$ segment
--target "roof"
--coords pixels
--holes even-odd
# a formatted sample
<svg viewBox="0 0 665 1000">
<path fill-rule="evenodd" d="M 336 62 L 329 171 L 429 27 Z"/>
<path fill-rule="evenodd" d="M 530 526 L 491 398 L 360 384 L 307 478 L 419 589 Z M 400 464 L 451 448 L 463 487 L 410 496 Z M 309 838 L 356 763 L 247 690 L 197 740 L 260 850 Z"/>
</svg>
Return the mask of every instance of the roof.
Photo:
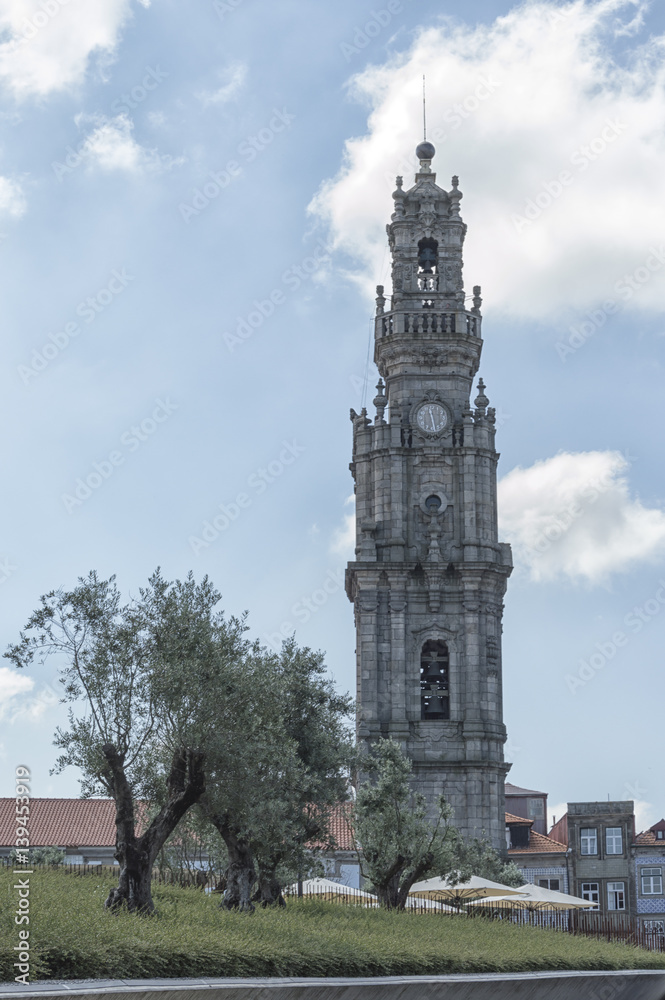
<svg viewBox="0 0 665 1000">
<path fill-rule="evenodd" d="M 355 851 L 356 847 L 353 838 L 352 829 L 350 820 L 353 807 L 353 801 L 339 804 L 333 808 L 330 818 L 330 832 L 335 840 L 338 850 Z"/>
<path fill-rule="evenodd" d="M 30 802 L 29 825 L 31 847 L 57 846 L 62 847 L 115 847 L 115 802 L 111 799 L 78 799 L 32 798 Z M 0 798 L 0 847 L 14 847 L 16 838 L 15 798 Z"/>
<path fill-rule="evenodd" d="M 635 844 L 643 846 L 653 845 L 657 845 L 662 848 L 665 844 L 665 840 L 663 837 L 657 838 L 657 832 L 661 831 L 665 834 L 665 820 L 662 819 L 647 830 L 640 833 L 635 837 Z"/>
<path fill-rule="evenodd" d="M 517 855 L 533 853 L 566 853 L 567 849 L 566 845 L 560 843 L 547 836 L 532 830 L 530 834 L 528 847 L 511 848 L 507 851 L 509 855 Z"/>
<path fill-rule="evenodd" d="M 522 795 L 537 796 L 547 796 L 548 793 L 523 788 L 512 784 L 506 781 L 505 786 L 505 792 L 506 796 L 518 796 Z"/>
<path fill-rule="evenodd" d="M 533 824 L 534 820 L 523 817 L 507 812 L 505 814 L 505 821 L 508 825 L 512 824 L 531 825 Z"/>
<path fill-rule="evenodd" d="M 115 847 L 115 804 L 113 799 L 78 799 L 32 798 L 30 802 L 29 825 L 31 847 L 57 846 L 62 847 Z M 355 850 L 349 819 L 353 803 L 340 803 L 332 810 L 330 829 L 340 850 Z M 0 798 L 0 847 L 13 847 L 16 843 L 15 798 Z"/>
</svg>

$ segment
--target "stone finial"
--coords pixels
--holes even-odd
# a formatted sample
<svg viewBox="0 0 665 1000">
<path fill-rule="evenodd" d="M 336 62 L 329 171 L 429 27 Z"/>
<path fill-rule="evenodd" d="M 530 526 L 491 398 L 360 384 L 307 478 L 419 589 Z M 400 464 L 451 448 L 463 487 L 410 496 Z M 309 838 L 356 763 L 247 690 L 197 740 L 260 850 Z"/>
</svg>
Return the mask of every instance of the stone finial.
<svg viewBox="0 0 665 1000">
<path fill-rule="evenodd" d="M 485 394 L 485 385 L 483 379 L 481 378 L 478 383 L 478 395 L 475 400 L 475 405 L 477 409 L 482 411 L 483 415 L 489 403 L 489 399 Z"/>
<path fill-rule="evenodd" d="M 452 177 L 452 190 L 449 192 L 448 197 L 451 204 L 451 218 L 458 219 L 460 218 L 460 208 L 459 203 L 463 196 L 462 192 L 458 190 L 459 179 L 457 175 Z"/>
<path fill-rule="evenodd" d="M 383 285 L 376 285 L 376 309 L 377 315 L 381 315 L 384 311 L 385 304 L 384 287 Z"/>
<path fill-rule="evenodd" d="M 396 177 L 396 188 L 401 189 L 403 185 L 403 177 L 399 175 L 397 176 Z"/>
<path fill-rule="evenodd" d="M 384 384 L 382 379 L 380 379 L 376 387 L 377 391 L 377 395 L 373 401 L 377 411 L 375 424 L 381 424 L 385 423 L 384 417 L 384 413 L 387 403 L 387 399 L 384 393 Z"/>
<path fill-rule="evenodd" d="M 406 199 L 406 195 L 402 188 L 403 180 L 401 176 L 396 176 L 396 182 L 397 186 L 392 196 L 395 203 L 395 211 L 394 216 L 400 217 L 404 215 L 404 202 Z"/>
<path fill-rule="evenodd" d="M 472 310 L 475 314 L 480 315 L 480 310 L 482 303 L 481 290 L 481 286 L 477 285 L 478 286 L 473 286 L 473 310 Z"/>
</svg>

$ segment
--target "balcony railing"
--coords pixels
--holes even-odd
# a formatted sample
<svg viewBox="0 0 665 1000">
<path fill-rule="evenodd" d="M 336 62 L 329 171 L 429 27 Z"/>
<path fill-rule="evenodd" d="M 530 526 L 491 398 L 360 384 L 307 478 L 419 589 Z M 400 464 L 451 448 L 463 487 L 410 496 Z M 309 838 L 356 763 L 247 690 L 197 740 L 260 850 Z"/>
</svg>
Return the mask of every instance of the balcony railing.
<svg viewBox="0 0 665 1000">
<path fill-rule="evenodd" d="M 420 311 L 396 311 L 379 314 L 376 318 L 376 332 L 378 339 L 396 334 L 408 334 L 416 336 L 424 334 L 452 335 L 463 334 L 477 337 L 481 337 L 481 317 L 467 311 L 447 312 L 435 312 L 429 309 Z"/>
</svg>

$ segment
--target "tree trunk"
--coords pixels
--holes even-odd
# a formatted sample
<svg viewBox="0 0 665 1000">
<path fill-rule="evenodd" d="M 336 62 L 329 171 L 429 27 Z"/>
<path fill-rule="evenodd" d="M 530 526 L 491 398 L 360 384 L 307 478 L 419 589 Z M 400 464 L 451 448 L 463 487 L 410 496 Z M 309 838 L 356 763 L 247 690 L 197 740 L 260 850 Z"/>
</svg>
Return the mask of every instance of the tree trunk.
<svg viewBox="0 0 665 1000">
<path fill-rule="evenodd" d="M 205 778 L 202 755 L 182 748 L 174 754 L 167 782 L 167 802 L 140 837 L 135 835 L 135 809 L 131 790 L 124 771 L 124 759 L 110 743 L 102 748 L 108 764 L 116 807 L 116 846 L 115 857 L 121 868 L 118 886 L 111 890 L 104 905 L 112 911 L 125 906 L 129 911 L 146 915 L 155 911 L 151 893 L 151 880 L 154 861 L 164 844 L 186 812 L 201 796 L 205 789 Z"/>
<path fill-rule="evenodd" d="M 201 807 L 208 818 L 216 828 L 224 840 L 229 858 L 229 865 L 226 872 L 226 887 L 220 905 L 226 909 L 236 909 L 242 912 L 253 912 L 255 908 L 252 902 L 252 891 L 256 878 L 256 874 L 252 852 L 249 843 L 240 834 L 238 828 L 234 826 L 228 813 L 219 813 L 214 811 L 209 802 L 204 799 L 201 803 Z"/>
<path fill-rule="evenodd" d="M 404 909 L 404 901 L 400 904 L 399 881 L 399 872 L 390 878 L 381 886 L 377 886 L 377 895 L 380 906 L 387 909 Z"/>
<path fill-rule="evenodd" d="M 259 903 L 263 907 L 273 906 L 286 907 L 286 902 L 282 894 L 282 887 L 274 872 L 260 872 L 258 878 L 258 885 L 257 890 L 253 897 L 254 901 Z"/>
<path fill-rule="evenodd" d="M 113 910 L 126 906 L 128 911 L 144 914 L 153 913 L 154 905 L 151 894 L 152 861 L 147 853 L 140 848 L 140 838 L 133 838 L 134 844 L 123 844 L 121 848 L 114 853 L 121 867 L 118 885 L 111 890 L 105 904 L 106 908 Z"/>
</svg>

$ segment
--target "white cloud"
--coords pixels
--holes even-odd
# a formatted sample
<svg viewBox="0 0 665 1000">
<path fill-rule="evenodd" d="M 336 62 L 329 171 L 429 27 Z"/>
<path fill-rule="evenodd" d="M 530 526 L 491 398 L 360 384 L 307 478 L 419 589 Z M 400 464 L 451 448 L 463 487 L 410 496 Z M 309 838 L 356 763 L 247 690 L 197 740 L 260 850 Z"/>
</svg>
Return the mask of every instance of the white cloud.
<svg viewBox="0 0 665 1000">
<path fill-rule="evenodd" d="M 548 804 L 548 822 L 550 830 L 555 821 L 558 822 L 567 812 L 567 802 Z M 548 832 L 549 835 L 549 828 Z"/>
<path fill-rule="evenodd" d="M 635 823 L 635 829 L 636 833 L 644 832 L 661 819 L 662 817 L 658 815 L 652 803 L 646 801 L 634 799 Z"/>
<path fill-rule="evenodd" d="M 211 105 L 219 105 L 227 103 L 235 98 L 242 88 L 247 76 L 247 66 L 243 64 L 235 64 L 226 75 L 229 77 L 228 81 L 214 91 L 203 91 L 196 94 L 196 96 L 203 104 L 205 108 Z"/>
<path fill-rule="evenodd" d="M 40 97 L 75 86 L 84 80 L 92 56 L 96 55 L 104 64 L 113 59 L 121 30 L 130 13 L 130 0 L 5 0 L 0 1 L 0 34 L 6 38 L 0 45 L 0 79 L 19 100 L 34 96 Z"/>
<path fill-rule="evenodd" d="M 0 666 L 0 718 L 2 718 L 13 705 L 16 698 L 20 695 L 32 690 L 34 686 L 34 680 L 27 676 L 23 675 L 19 672 L 8 667 Z"/>
<path fill-rule="evenodd" d="M 103 115 L 91 116 L 78 115 L 76 120 L 79 125 L 84 122 L 91 121 L 97 125 L 80 146 L 79 154 L 83 162 L 107 171 L 123 171 L 135 173 L 148 172 L 158 172 L 173 167 L 183 161 L 160 153 L 155 149 L 148 150 L 135 140 L 133 134 L 134 124 L 126 114 L 122 113 L 110 119 Z"/>
<path fill-rule="evenodd" d="M 350 506 L 352 510 L 344 516 L 342 525 L 334 532 L 330 547 L 331 552 L 349 559 L 354 559 L 356 539 L 355 514 L 355 495 L 351 494 L 345 501 L 345 507 Z"/>
<path fill-rule="evenodd" d="M 16 217 L 21 216 L 25 211 L 26 207 L 26 203 L 21 186 L 10 179 L 0 176 L 0 214 L 4 214 Z"/>
<path fill-rule="evenodd" d="M 582 310 L 609 298 L 624 302 L 616 284 L 645 264 L 652 245 L 658 249 L 665 243 L 665 58 L 665 35 L 654 35 L 639 45 L 635 38 L 647 3 L 643 0 L 576 0 L 562 4 L 549 0 L 527 0 L 490 25 L 466 25 L 444 17 L 441 26 L 420 31 L 409 51 L 365 70 L 350 82 L 351 95 L 370 106 L 367 135 L 347 141 L 340 174 L 323 185 L 309 209 L 329 224 L 336 246 L 349 252 L 366 265 L 361 280 L 364 289 L 385 278 L 382 269 L 395 173 L 411 185 L 416 163 L 413 150 L 420 137 L 421 80 L 426 73 L 428 92 L 428 135 L 438 148 L 434 163 L 441 186 L 449 187 L 451 174 L 458 174 L 465 196 L 461 211 L 470 228 L 465 253 L 467 287 L 482 283 L 486 304 L 518 317 L 548 317 L 564 305 Z M 665 303 L 664 267 L 658 279 L 639 282 L 630 307 L 662 309 Z M 628 36 L 628 53 L 615 57 L 611 46 L 618 35 Z M 528 201 L 534 204 L 532 224 L 516 225 L 513 216 L 525 216 Z M 557 180 L 567 170 L 569 183 Z"/>
<path fill-rule="evenodd" d="M 630 464 L 620 453 L 611 451 L 580 453 L 562 453 L 526 468 L 517 467 L 500 480 L 498 490 L 500 528 L 503 537 L 512 544 L 516 563 L 526 569 L 533 580 L 544 581 L 563 578 L 595 584 L 605 582 L 612 573 L 630 569 L 637 563 L 661 558 L 665 552 L 665 512 L 661 509 L 645 507 L 638 498 L 631 497 L 625 473 Z"/>
</svg>

